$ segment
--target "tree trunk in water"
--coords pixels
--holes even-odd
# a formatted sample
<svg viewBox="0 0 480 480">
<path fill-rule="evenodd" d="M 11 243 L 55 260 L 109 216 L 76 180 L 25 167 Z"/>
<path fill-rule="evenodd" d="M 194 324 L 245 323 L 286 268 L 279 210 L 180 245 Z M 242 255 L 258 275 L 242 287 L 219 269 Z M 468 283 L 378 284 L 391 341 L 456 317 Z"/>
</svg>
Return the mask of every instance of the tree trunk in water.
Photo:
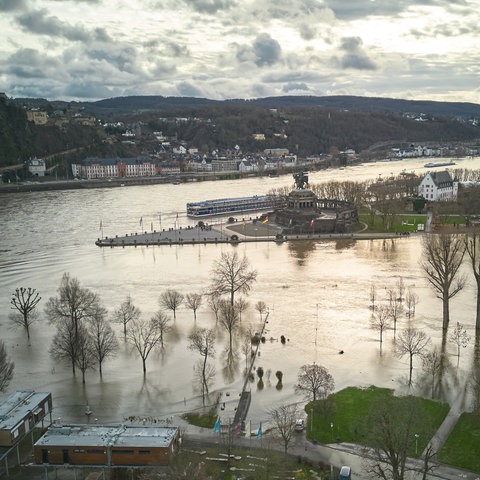
<svg viewBox="0 0 480 480">
<path fill-rule="evenodd" d="M 477 283 L 477 300 L 476 319 L 476 325 L 475 327 L 477 331 L 480 331 L 480 283 Z"/>
<path fill-rule="evenodd" d="M 449 324 L 449 299 L 447 294 L 443 294 L 443 329 L 447 331 Z"/>
<path fill-rule="evenodd" d="M 408 384 L 410 387 L 412 383 L 412 379 L 413 363 L 413 356 L 414 355 L 410 354 L 409 375 L 409 380 Z"/>
<path fill-rule="evenodd" d="M 142 358 L 143 366 L 143 373 L 145 377 L 146 374 L 146 359 L 144 358 Z"/>
</svg>

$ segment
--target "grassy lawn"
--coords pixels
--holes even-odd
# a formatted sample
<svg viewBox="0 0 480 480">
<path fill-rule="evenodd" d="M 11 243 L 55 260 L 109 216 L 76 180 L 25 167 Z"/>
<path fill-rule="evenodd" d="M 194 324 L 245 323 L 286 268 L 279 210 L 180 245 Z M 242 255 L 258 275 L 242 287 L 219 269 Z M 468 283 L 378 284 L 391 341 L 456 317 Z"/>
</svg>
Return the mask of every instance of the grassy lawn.
<svg viewBox="0 0 480 480">
<path fill-rule="evenodd" d="M 214 408 L 205 413 L 190 412 L 183 415 L 183 418 L 189 422 L 192 425 L 205 428 L 213 428 L 217 419 L 217 415 L 216 408 Z"/>
<path fill-rule="evenodd" d="M 408 214 L 396 215 L 389 219 L 388 223 L 391 223 L 390 228 L 385 228 L 383 222 L 382 215 L 376 215 L 372 218 L 371 214 L 365 213 L 359 213 L 359 221 L 365 223 L 368 227 L 367 231 L 370 232 L 380 233 L 387 232 L 391 233 L 402 232 L 417 232 L 417 224 L 425 224 L 426 220 L 426 214 Z"/>
<path fill-rule="evenodd" d="M 379 399 L 393 397 L 393 391 L 372 386 L 367 388 L 349 387 L 331 395 L 332 403 L 331 407 L 327 407 L 328 413 L 317 404 L 313 405 L 313 423 L 311 413 L 313 401 L 308 404 L 305 409 L 308 415 L 307 430 L 308 437 L 321 443 L 344 442 L 350 442 L 360 444 L 364 444 L 363 424 L 373 403 Z M 421 413 L 421 424 L 418 432 L 435 432 L 438 428 L 449 411 L 449 405 L 431 400 L 415 397 L 413 401 L 415 410 Z M 430 439 L 428 435 L 421 435 L 418 440 L 418 453 L 421 453 Z M 415 457 L 415 447 L 409 454 Z"/>
<path fill-rule="evenodd" d="M 460 418 L 438 457 L 441 462 L 451 465 L 462 467 L 476 472 L 480 472 L 480 420 L 469 413 L 464 413 Z"/>
</svg>

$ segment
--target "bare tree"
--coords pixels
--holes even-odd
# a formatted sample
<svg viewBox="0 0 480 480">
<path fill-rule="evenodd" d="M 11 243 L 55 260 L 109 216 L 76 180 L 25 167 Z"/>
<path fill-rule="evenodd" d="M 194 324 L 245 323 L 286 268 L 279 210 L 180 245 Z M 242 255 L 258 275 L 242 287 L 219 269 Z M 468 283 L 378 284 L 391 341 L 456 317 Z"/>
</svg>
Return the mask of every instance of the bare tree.
<svg viewBox="0 0 480 480">
<path fill-rule="evenodd" d="M 476 310 L 476 322 L 475 327 L 477 331 L 480 331 L 480 234 L 475 230 L 467 236 L 465 240 L 465 246 L 467 254 L 470 259 L 473 272 L 477 287 Z"/>
<path fill-rule="evenodd" d="M 421 356 L 430 343 L 430 339 L 424 331 L 409 327 L 401 332 L 395 345 L 395 354 L 399 357 L 403 357 L 404 355 L 408 355 L 409 361 L 409 378 L 408 385 L 410 386 L 412 382 L 413 358 L 418 355 Z"/>
<path fill-rule="evenodd" d="M 273 428 L 273 434 L 280 440 L 283 445 L 285 454 L 287 454 L 288 447 L 295 433 L 295 425 L 298 414 L 297 406 L 294 404 L 292 405 L 281 405 L 270 410 L 269 413 Z"/>
<path fill-rule="evenodd" d="M 463 325 L 458 322 L 457 321 L 456 325 L 449 338 L 451 342 L 457 346 L 457 356 L 459 361 L 460 355 L 461 347 L 466 348 L 471 339 L 471 338 L 468 334 Z"/>
<path fill-rule="evenodd" d="M 57 325 L 57 329 L 52 341 L 49 352 L 53 359 L 60 361 L 67 361 L 71 363 L 73 375 L 76 373 L 77 346 L 78 328 L 76 331 L 74 321 L 65 321 Z"/>
<path fill-rule="evenodd" d="M 11 309 L 17 310 L 18 314 L 14 314 L 10 316 L 10 319 L 13 324 L 23 327 L 27 334 L 28 343 L 30 340 L 30 325 L 38 318 L 36 314 L 36 308 L 41 299 L 39 293 L 33 288 L 28 288 L 22 287 L 16 289 L 11 298 Z"/>
<path fill-rule="evenodd" d="M 4 342 L 0 339 L 0 392 L 3 392 L 7 388 L 11 381 L 13 377 L 14 371 L 15 366 L 13 361 L 10 361 L 8 356 Z"/>
<path fill-rule="evenodd" d="M 238 312 L 240 323 L 242 319 L 242 313 L 248 308 L 249 304 L 249 303 L 244 297 L 240 297 L 236 300 L 235 301 L 235 306 Z"/>
<path fill-rule="evenodd" d="M 325 367 L 319 365 L 315 364 L 304 365 L 300 368 L 297 379 L 297 383 L 294 388 L 296 393 L 303 393 L 305 397 L 314 401 L 327 398 L 334 388 L 334 379 Z"/>
<path fill-rule="evenodd" d="M 188 347 L 191 350 L 196 351 L 204 358 L 200 367 L 202 387 L 202 397 L 204 398 L 206 393 L 208 393 L 208 371 L 207 367 L 208 358 L 214 356 L 215 352 L 215 334 L 213 329 L 206 329 L 202 328 L 197 330 L 188 336 L 190 343 Z"/>
<path fill-rule="evenodd" d="M 401 304 L 403 302 L 404 298 L 405 289 L 405 285 L 402 277 L 399 277 L 397 284 L 398 300 Z"/>
<path fill-rule="evenodd" d="M 393 328 L 395 334 L 396 332 L 397 321 L 403 312 L 403 306 L 400 300 L 401 296 L 397 290 L 388 290 L 388 298 L 389 304 L 388 309 L 389 315 L 393 322 L 394 327 Z"/>
<path fill-rule="evenodd" d="M 410 318 L 415 315 L 416 307 L 419 301 L 419 296 L 414 292 L 412 288 L 408 288 L 405 298 L 406 311 L 406 315 Z"/>
<path fill-rule="evenodd" d="M 200 307 L 202 303 L 202 295 L 197 293 L 186 294 L 185 302 L 187 307 L 193 311 L 194 317 L 194 321 L 196 321 L 196 313 L 197 311 Z"/>
<path fill-rule="evenodd" d="M 114 311 L 112 321 L 116 323 L 120 323 L 123 325 L 123 329 L 124 337 L 128 336 L 127 335 L 127 327 L 130 322 L 138 320 L 140 318 L 141 312 L 133 303 L 130 295 L 127 295 L 126 300 L 121 304 L 119 308 Z"/>
<path fill-rule="evenodd" d="M 384 305 L 379 305 L 376 309 L 372 315 L 370 322 L 371 328 L 379 332 L 380 351 L 382 350 L 383 336 L 384 331 L 389 327 L 389 319 L 391 315 L 388 307 Z"/>
<path fill-rule="evenodd" d="M 81 287 L 78 279 L 70 277 L 68 273 L 63 274 L 59 288 L 57 297 L 50 297 L 45 308 L 45 313 L 49 321 L 54 324 L 65 323 L 72 324 L 75 333 L 76 333 L 82 321 L 89 318 L 95 312 L 99 302 L 97 295 L 89 289 Z"/>
<path fill-rule="evenodd" d="M 82 383 L 85 384 L 85 375 L 87 370 L 95 368 L 97 361 L 93 338 L 84 326 L 80 325 L 77 332 L 76 345 L 76 356 L 75 363 L 82 373 Z"/>
<path fill-rule="evenodd" d="M 235 307 L 235 305 L 231 305 L 229 302 L 224 300 L 220 304 L 220 308 L 219 319 L 220 323 L 227 331 L 229 335 L 229 351 L 232 352 L 232 347 L 233 333 L 238 329 L 239 325 L 239 317 L 238 312 Z"/>
<path fill-rule="evenodd" d="M 131 321 L 131 326 L 127 333 L 127 340 L 132 344 L 139 354 L 142 360 L 143 374 L 146 375 L 146 360 L 152 351 L 161 341 L 161 334 L 158 328 L 158 326 L 154 319 L 147 321 L 140 319 Z"/>
<path fill-rule="evenodd" d="M 166 333 L 170 330 L 170 326 L 169 324 L 171 319 L 161 311 L 159 310 L 153 315 L 152 320 L 156 325 L 160 335 L 160 342 L 163 347 L 164 344 L 164 337 Z"/>
<path fill-rule="evenodd" d="M 255 270 L 251 270 L 249 263 L 246 257 L 240 259 L 236 251 L 232 253 L 222 253 L 219 260 L 215 261 L 212 271 L 212 282 L 209 291 L 210 295 L 215 294 L 219 295 L 228 294 L 230 298 L 230 304 L 234 306 L 235 295 L 238 291 L 247 295 L 250 290 L 253 282 L 256 281 L 257 273 Z"/>
<path fill-rule="evenodd" d="M 221 297 L 217 294 L 212 294 L 208 296 L 208 305 L 211 309 L 214 312 L 216 321 L 218 322 L 218 316 L 220 308 Z"/>
<path fill-rule="evenodd" d="M 422 265 L 427 277 L 427 280 L 432 287 L 437 297 L 442 300 L 443 306 L 443 330 L 448 329 L 450 317 L 449 308 L 449 300 L 465 287 L 466 280 L 465 276 L 459 274 L 459 270 L 465 253 L 465 244 L 458 235 L 441 234 L 439 235 L 428 235 L 423 238 L 423 251 L 424 261 Z"/>
<path fill-rule="evenodd" d="M 436 378 L 440 375 L 443 364 L 442 355 L 439 351 L 435 349 L 423 355 L 422 358 L 423 368 L 424 372 L 430 375 L 432 379 L 432 385 L 431 396 L 433 400 L 434 394 Z"/>
<path fill-rule="evenodd" d="M 118 341 L 112 328 L 106 319 L 106 309 L 100 308 L 89 322 L 89 332 L 92 338 L 94 356 L 98 365 L 100 375 L 102 375 L 102 367 L 103 363 L 107 358 L 115 356 L 118 351 Z"/>
<path fill-rule="evenodd" d="M 244 355 L 246 364 L 245 365 L 245 370 L 248 374 L 248 362 L 249 360 L 252 356 L 252 333 L 253 332 L 249 331 L 243 335 L 241 346 L 241 351 Z"/>
<path fill-rule="evenodd" d="M 160 306 L 164 308 L 172 311 L 173 313 L 174 321 L 176 318 L 176 311 L 182 303 L 185 297 L 181 293 L 176 290 L 171 289 L 167 289 L 166 291 L 161 294 L 159 300 Z"/>
<path fill-rule="evenodd" d="M 370 309 L 374 311 L 376 307 L 375 308 L 375 303 L 377 296 L 376 290 L 376 286 L 373 284 L 372 283 L 370 290 Z"/>
<path fill-rule="evenodd" d="M 415 444 L 416 439 L 415 434 L 423 433 L 431 436 L 431 432 L 421 432 L 421 417 L 425 414 L 422 410 L 422 404 L 418 402 L 412 397 L 387 397 L 374 402 L 365 421 L 366 442 L 371 448 L 367 463 L 366 473 L 372 478 L 379 478 L 385 480 L 405 480 L 406 474 L 411 468 L 407 462 L 409 452 Z"/>
<path fill-rule="evenodd" d="M 255 305 L 255 309 L 256 309 L 260 316 L 260 322 L 264 321 L 263 320 L 263 314 L 266 313 L 268 308 L 265 302 L 261 301 L 258 301 Z"/>
<path fill-rule="evenodd" d="M 51 357 L 62 360 L 68 359 L 71 363 L 74 376 L 75 374 L 75 367 L 77 364 L 77 354 L 81 354 L 77 349 L 81 347 L 80 330 L 86 328 L 86 324 L 89 320 L 93 319 L 102 308 L 99 297 L 89 289 L 80 286 L 80 282 L 75 278 L 71 278 L 67 272 L 62 277 L 57 297 L 50 297 L 45 308 L 45 312 L 50 322 L 55 324 L 57 328 L 57 332 L 54 337 L 50 351 Z"/>
</svg>

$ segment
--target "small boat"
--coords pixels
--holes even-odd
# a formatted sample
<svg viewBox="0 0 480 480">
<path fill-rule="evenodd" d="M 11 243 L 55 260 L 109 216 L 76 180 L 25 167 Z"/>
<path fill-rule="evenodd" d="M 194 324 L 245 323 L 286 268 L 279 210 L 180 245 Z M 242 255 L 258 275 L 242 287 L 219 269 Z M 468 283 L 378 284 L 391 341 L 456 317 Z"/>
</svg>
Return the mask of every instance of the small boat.
<svg viewBox="0 0 480 480">
<path fill-rule="evenodd" d="M 455 165 L 457 163 L 453 162 L 440 162 L 436 163 L 428 163 L 424 164 L 424 167 L 427 168 L 431 168 L 447 166 Z"/>
</svg>

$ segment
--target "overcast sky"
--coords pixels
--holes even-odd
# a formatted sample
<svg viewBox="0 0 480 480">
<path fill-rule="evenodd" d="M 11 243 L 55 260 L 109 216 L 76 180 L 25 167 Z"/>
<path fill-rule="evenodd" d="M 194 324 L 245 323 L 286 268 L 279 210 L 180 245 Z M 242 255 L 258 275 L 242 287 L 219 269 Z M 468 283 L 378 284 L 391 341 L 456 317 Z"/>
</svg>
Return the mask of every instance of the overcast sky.
<svg viewBox="0 0 480 480">
<path fill-rule="evenodd" d="M 480 0 L 101 0 L 0 0 L 0 90 L 13 97 L 39 97 L 68 100 L 90 100 L 128 95 L 192 96 L 214 99 L 247 98 L 286 95 L 354 95 L 426 100 L 480 102 Z"/>
</svg>

